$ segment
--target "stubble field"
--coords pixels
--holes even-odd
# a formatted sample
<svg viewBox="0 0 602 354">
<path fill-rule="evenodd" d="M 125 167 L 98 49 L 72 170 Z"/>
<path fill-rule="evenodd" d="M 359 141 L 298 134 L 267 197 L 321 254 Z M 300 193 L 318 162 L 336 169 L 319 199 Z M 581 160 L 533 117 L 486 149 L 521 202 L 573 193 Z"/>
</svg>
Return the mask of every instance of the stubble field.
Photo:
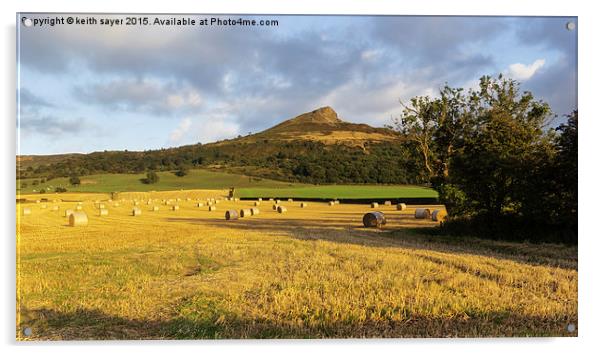
<svg viewBox="0 0 602 354">
<path fill-rule="evenodd" d="M 537 336 L 576 336 L 565 329 L 568 324 L 577 324 L 577 248 L 558 245 L 537 245 L 442 237 L 432 232 L 435 222 L 414 219 L 414 205 L 401 212 L 393 206 L 380 206 L 388 222 L 382 230 L 362 227 L 362 214 L 372 210 L 369 205 L 311 203 L 304 209 L 296 202 L 281 201 L 288 211 L 282 215 L 272 210 L 272 202 L 261 201 L 259 215 L 232 221 L 224 220 L 224 211 L 253 207 L 253 201 L 220 201 L 215 212 L 195 204 L 225 195 L 225 191 L 189 191 L 121 193 L 119 207 L 107 201 L 108 194 L 68 194 L 46 196 L 63 201 L 17 204 L 17 339 L 282 338 Z M 89 220 L 88 226 L 70 227 L 63 211 L 74 207 L 80 200 Z M 103 200 L 110 215 L 99 216 L 93 200 Z M 142 216 L 131 216 L 134 198 L 139 200 Z M 169 199 L 180 208 L 175 212 L 161 201 Z M 31 215 L 21 215 L 23 207 L 31 209 Z M 25 327 L 33 331 L 27 338 L 22 334 Z M 39 199 L 39 195 L 24 196 L 29 201 Z M 160 210 L 149 211 L 155 204 Z"/>
</svg>

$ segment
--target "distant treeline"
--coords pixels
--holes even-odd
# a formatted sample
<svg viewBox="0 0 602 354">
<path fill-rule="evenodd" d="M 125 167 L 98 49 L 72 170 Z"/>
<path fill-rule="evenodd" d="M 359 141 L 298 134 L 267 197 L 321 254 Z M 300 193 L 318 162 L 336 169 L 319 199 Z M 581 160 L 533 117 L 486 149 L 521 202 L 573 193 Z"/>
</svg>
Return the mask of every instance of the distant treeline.
<svg viewBox="0 0 602 354">
<path fill-rule="evenodd" d="M 418 161 L 412 156 L 414 152 L 403 144 L 390 142 L 369 144 L 364 148 L 341 145 L 325 145 L 319 142 L 309 141 L 273 141 L 266 139 L 255 143 L 241 142 L 233 142 L 217 146 L 199 144 L 170 149 L 164 149 L 140 152 L 118 151 L 97 152 L 85 155 L 73 155 L 60 162 L 35 167 L 31 166 L 17 173 L 20 178 L 41 178 L 52 179 L 57 177 L 80 176 L 104 173 L 143 173 L 147 171 L 176 171 L 182 169 L 219 167 L 224 169 L 240 167 L 248 174 L 253 176 L 305 183 L 364 183 L 413 184 L 423 181 Z"/>
</svg>

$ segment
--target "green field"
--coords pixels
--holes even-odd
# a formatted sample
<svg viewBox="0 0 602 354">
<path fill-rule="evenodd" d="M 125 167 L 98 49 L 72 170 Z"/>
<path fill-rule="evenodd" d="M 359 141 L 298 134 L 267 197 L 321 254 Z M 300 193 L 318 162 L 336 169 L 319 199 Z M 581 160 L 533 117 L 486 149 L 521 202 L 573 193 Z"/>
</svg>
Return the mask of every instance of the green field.
<svg viewBox="0 0 602 354">
<path fill-rule="evenodd" d="M 326 185 L 322 186 L 309 186 L 297 187 L 275 188 L 243 188 L 238 191 L 239 196 L 245 198 L 271 197 L 276 198 L 296 198 L 337 199 L 368 199 L 372 198 L 376 199 L 385 198 L 435 198 L 439 195 L 434 190 L 427 188 L 415 186 L 395 185 L 391 186 L 387 185 Z"/>
<path fill-rule="evenodd" d="M 227 189 L 235 186 L 237 196 L 245 198 L 269 197 L 280 198 L 358 199 L 383 198 L 436 198 L 437 194 L 434 190 L 418 186 L 398 185 L 325 185 L 319 186 L 297 183 L 284 182 L 255 177 L 196 169 L 191 171 L 185 177 L 178 177 L 170 172 L 158 172 L 160 182 L 153 184 L 143 184 L 140 179 L 146 178 L 146 174 L 101 174 L 80 177 L 81 185 L 77 186 L 71 186 L 67 178 L 58 178 L 34 186 L 32 181 L 40 179 L 23 179 L 17 181 L 17 191 L 21 193 L 34 193 L 46 188 L 47 192 L 54 192 L 56 187 L 64 187 L 70 192 L 99 192 L 103 193 L 133 191 L 159 191 L 187 189 Z M 28 186 L 20 188 L 24 182 Z"/>
</svg>

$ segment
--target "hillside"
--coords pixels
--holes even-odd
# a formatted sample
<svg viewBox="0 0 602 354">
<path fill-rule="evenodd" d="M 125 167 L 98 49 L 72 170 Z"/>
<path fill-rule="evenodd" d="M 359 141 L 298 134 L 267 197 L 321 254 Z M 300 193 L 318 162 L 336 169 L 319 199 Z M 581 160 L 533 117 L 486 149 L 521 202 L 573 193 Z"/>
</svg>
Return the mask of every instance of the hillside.
<svg viewBox="0 0 602 354">
<path fill-rule="evenodd" d="M 85 154 L 72 154 L 41 156 L 18 156 L 17 178 L 41 178 L 50 179 L 74 175 L 83 176 L 108 173 L 139 174 L 149 170 L 162 171 L 199 168 L 291 182 L 326 184 L 330 183 L 379 184 L 413 184 L 421 182 L 420 171 L 412 151 L 404 146 L 399 134 L 387 128 L 377 128 L 364 124 L 344 122 L 332 108 L 324 107 L 286 120 L 271 128 L 256 134 L 205 144 L 188 145 L 175 148 L 143 151 L 108 151 Z"/>
<path fill-rule="evenodd" d="M 332 108 L 327 106 L 312 111 L 287 120 L 273 127 L 259 133 L 235 139 L 223 141 L 215 144 L 217 146 L 222 146 L 234 143 L 255 143 L 262 140 L 267 139 L 274 141 L 297 141 L 302 140 L 319 142 L 328 145 L 337 144 L 365 148 L 367 144 L 382 142 L 392 142 L 400 139 L 400 135 L 392 130 L 384 128 L 375 128 L 365 124 L 348 123 L 340 119 L 337 114 Z"/>
</svg>

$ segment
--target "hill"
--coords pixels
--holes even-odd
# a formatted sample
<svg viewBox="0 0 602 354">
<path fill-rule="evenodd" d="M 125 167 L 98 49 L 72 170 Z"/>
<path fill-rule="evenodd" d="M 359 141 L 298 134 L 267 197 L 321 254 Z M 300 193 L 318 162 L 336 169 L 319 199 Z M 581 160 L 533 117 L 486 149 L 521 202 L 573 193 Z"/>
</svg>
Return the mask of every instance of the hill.
<svg viewBox="0 0 602 354">
<path fill-rule="evenodd" d="M 190 145 L 167 149 L 140 151 L 108 151 L 85 154 L 73 154 L 42 156 L 18 156 L 17 178 L 41 178 L 50 179 L 75 175 L 82 176 L 107 173 L 140 174 L 148 170 L 163 171 L 199 168 L 291 182 L 311 183 L 396 184 L 413 184 L 421 182 L 420 170 L 412 150 L 407 148 L 398 133 L 386 128 L 377 128 L 364 124 L 344 122 L 331 107 L 324 107 L 286 120 L 273 127 L 259 133 L 211 143 Z"/>
</svg>

